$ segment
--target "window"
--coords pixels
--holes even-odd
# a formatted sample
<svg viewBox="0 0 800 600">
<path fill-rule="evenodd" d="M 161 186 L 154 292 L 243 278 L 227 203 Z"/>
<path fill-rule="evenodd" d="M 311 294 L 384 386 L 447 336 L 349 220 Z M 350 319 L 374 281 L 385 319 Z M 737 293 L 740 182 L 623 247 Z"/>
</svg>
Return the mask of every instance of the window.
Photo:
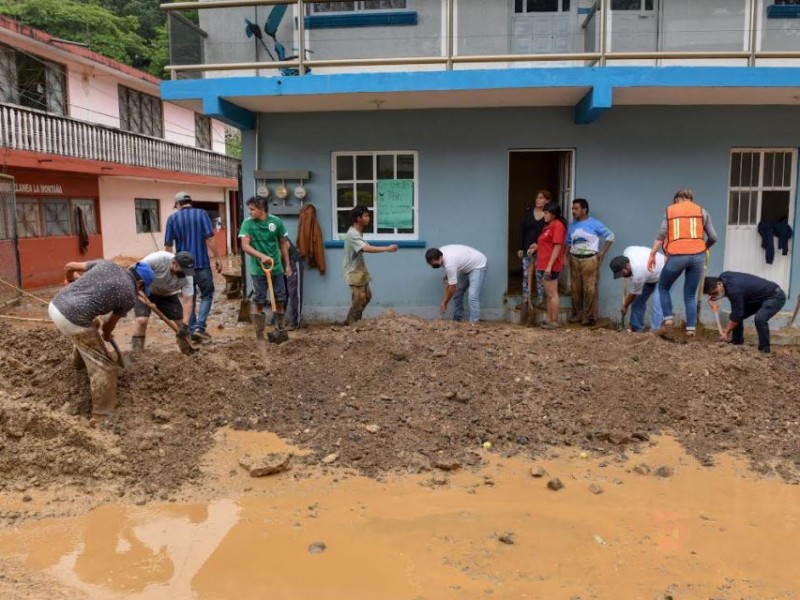
<svg viewBox="0 0 800 600">
<path fill-rule="evenodd" d="M 519 14 L 524 13 L 553 12 L 570 12 L 570 0 L 515 0 L 515 13 Z"/>
<path fill-rule="evenodd" d="M 313 13 L 357 11 L 368 10 L 406 9 L 406 0 L 359 0 L 361 1 L 341 2 L 319 3 L 310 4 Z"/>
<path fill-rule="evenodd" d="M 162 104 L 159 98 L 122 86 L 118 86 L 119 111 L 120 115 L 120 128 L 126 131 L 156 137 L 163 137 L 162 116 Z"/>
<path fill-rule="evenodd" d="M 87 234 L 93 235 L 98 233 L 96 214 L 96 205 L 94 199 L 83 199 L 79 200 L 72 200 L 72 207 L 74 226 L 73 230 L 76 234 L 80 233 L 80 228 L 79 219 L 82 219 Z"/>
<path fill-rule="evenodd" d="M 611 0 L 610 10 L 614 11 L 618 10 L 623 11 L 629 10 L 634 11 L 650 11 L 654 10 L 654 0 Z"/>
<path fill-rule="evenodd" d="M 33 55 L 21 52 L 4 45 L 0 45 L 0 101 L 61 115 L 66 114 L 66 70 L 62 65 L 43 60 Z"/>
<path fill-rule="evenodd" d="M 19 238 L 40 237 L 40 226 L 38 201 L 34 199 L 23 199 L 17 198 L 16 202 L 17 224 L 17 233 Z"/>
<path fill-rule="evenodd" d="M 77 208 L 81 209 L 87 233 L 91 235 L 98 233 L 96 210 L 96 201 L 92 199 L 70 199 L 60 198 L 56 199 L 16 198 L 17 232 L 19 238 L 50 237 L 76 235 L 80 233 L 77 218 Z"/>
<path fill-rule="evenodd" d="M 417 152 L 405 151 L 398 152 L 333 153 L 334 211 L 336 215 L 334 236 L 345 233 L 351 225 L 351 211 L 358 203 L 371 208 L 371 219 L 369 227 L 364 233 L 373 239 L 418 239 L 417 170 Z"/>
<path fill-rule="evenodd" d="M 195 112 L 195 146 L 199 148 L 210 150 L 212 149 L 212 137 L 211 122 L 210 118 Z"/>
<path fill-rule="evenodd" d="M 788 219 L 793 185 L 792 181 L 794 152 L 790 150 L 749 150 L 745 151 L 734 151 L 731 156 L 729 204 L 728 225 L 755 225 L 762 221 L 779 221 Z"/>
<path fill-rule="evenodd" d="M 135 198 L 135 205 L 136 229 L 137 233 L 160 232 L 160 222 L 159 199 L 147 199 Z"/>
<path fill-rule="evenodd" d="M 63 236 L 71 234 L 70 204 L 69 200 L 61 199 L 51 199 L 42 201 L 42 209 L 44 225 L 44 232 L 45 236 Z"/>
</svg>

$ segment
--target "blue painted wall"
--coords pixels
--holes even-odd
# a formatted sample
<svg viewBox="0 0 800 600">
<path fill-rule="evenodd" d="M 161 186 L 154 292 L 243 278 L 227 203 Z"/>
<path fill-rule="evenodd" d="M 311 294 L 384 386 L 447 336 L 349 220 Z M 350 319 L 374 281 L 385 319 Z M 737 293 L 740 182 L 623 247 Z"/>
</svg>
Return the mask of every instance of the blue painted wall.
<svg viewBox="0 0 800 600">
<path fill-rule="evenodd" d="M 692 187 L 697 200 L 709 210 L 721 239 L 713 251 L 709 273 L 721 271 L 724 253 L 730 149 L 734 147 L 797 147 L 800 143 L 800 111 L 794 107 L 614 107 L 591 125 L 574 125 L 572 108 L 485 109 L 283 114 L 260 114 L 258 132 L 244 132 L 244 195 L 254 193 L 254 169 L 309 169 L 312 173 L 308 200 L 316 206 L 324 237 L 332 240 L 331 151 L 416 150 L 419 154 L 420 236 L 430 247 L 461 242 L 482 250 L 489 258 L 489 271 L 483 295 L 484 318 L 502 318 L 506 283 L 508 152 L 515 149 L 576 149 L 576 196 L 589 198 L 593 215 L 602 220 L 618 235 L 611 255 L 619 253 L 629 244 L 651 245 L 664 210 L 677 188 Z M 366 315 L 370 316 L 389 308 L 434 318 L 441 295 L 441 275 L 424 264 L 424 249 L 402 249 L 396 254 L 368 255 L 367 262 L 373 277 L 373 302 Z M 329 272 L 321 278 L 315 270 L 306 273 L 307 315 L 312 318 L 341 319 L 349 306 L 349 291 L 340 274 L 341 249 L 326 249 Z M 617 314 L 621 284 L 613 281 L 605 264 L 601 290 L 601 312 L 608 316 Z M 255 135 L 261 136 L 258 166 L 254 161 Z M 287 226 L 294 237 L 297 219 L 286 217 Z M 793 278 L 792 295 L 800 288 Z M 793 245 L 793 263 L 800 257 Z"/>
</svg>

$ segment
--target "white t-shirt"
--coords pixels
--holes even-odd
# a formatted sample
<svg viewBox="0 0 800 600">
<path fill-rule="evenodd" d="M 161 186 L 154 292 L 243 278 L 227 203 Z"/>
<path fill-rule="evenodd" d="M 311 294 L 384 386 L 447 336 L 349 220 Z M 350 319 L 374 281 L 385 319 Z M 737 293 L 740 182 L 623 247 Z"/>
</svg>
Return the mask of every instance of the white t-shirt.
<svg viewBox="0 0 800 600">
<path fill-rule="evenodd" d="M 151 267 L 155 276 L 151 288 L 151 294 L 159 296 L 167 296 L 176 295 L 181 292 L 184 297 L 192 297 L 194 294 L 194 284 L 192 276 L 181 278 L 172 273 L 171 268 L 175 255 L 165 251 L 157 251 L 146 256 L 141 260 Z"/>
<path fill-rule="evenodd" d="M 623 254 L 630 262 L 632 274 L 631 279 L 631 287 L 628 292 L 634 295 L 641 295 L 645 283 L 657 283 L 666 260 L 664 255 L 660 253 L 656 255 L 656 266 L 654 271 L 650 272 L 647 267 L 651 249 L 643 246 L 630 246 L 625 249 Z"/>
<path fill-rule="evenodd" d="M 487 264 L 487 257 L 480 252 L 470 247 L 463 245 L 448 245 L 440 247 L 443 257 L 443 267 L 445 270 L 445 277 L 449 285 L 457 285 L 458 274 L 466 274 L 476 269 L 486 268 Z"/>
</svg>

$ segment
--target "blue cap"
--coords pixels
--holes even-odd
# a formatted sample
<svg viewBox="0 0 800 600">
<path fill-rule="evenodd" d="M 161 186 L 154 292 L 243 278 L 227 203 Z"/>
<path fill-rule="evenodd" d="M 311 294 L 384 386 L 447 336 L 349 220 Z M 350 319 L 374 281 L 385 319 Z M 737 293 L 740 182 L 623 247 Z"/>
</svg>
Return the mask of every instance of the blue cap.
<svg viewBox="0 0 800 600">
<path fill-rule="evenodd" d="M 150 288 L 155 276 L 151 267 L 145 263 L 141 262 L 137 262 L 132 268 L 132 269 L 142 281 L 144 285 L 144 291 L 145 295 L 150 295 Z"/>
</svg>

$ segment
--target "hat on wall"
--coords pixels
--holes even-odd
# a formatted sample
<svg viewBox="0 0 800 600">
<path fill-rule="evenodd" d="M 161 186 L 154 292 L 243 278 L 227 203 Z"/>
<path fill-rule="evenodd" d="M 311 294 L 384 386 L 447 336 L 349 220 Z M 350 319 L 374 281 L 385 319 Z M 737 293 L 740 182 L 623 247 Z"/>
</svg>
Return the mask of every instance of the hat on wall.
<svg viewBox="0 0 800 600">
<path fill-rule="evenodd" d="M 193 276 L 195 272 L 194 268 L 195 264 L 194 257 L 192 253 L 187 251 L 181 251 L 175 255 L 174 259 L 181 267 L 181 269 L 186 276 Z"/>
<path fill-rule="evenodd" d="M 185 203 L 191 203 L 193 198 L 186 192 L 182 191 L 175 194 L 175 206 Z"/>
<path fill-rule="evenodd" d="M 141 262 L 136 262 L 130 269 L 134 274 L 134 278 L 142 281 L 144 286 L 144 291 L 145 295 L 150 295 L 150 287 L 155 277 L 153 270 L 148 264 Z"/>
<path fill-rule="evenodd" d="M 623 277 L 623 271 L 629 263 L 629 259 L 624 256 L 616 256 L 610 263 L 610 267 L 614 275 L 614 279 L 619 279 L 617 278 Z"/>
</svg>

